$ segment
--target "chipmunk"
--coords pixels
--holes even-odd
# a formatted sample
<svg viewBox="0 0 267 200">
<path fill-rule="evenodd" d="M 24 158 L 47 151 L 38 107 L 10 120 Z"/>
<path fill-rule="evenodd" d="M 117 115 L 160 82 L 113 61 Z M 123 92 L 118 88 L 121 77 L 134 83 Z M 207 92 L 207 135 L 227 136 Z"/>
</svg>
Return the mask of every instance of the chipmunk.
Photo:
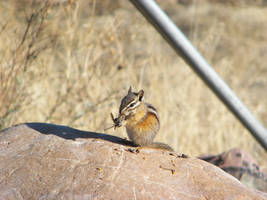
<svg viewBox="0 0 267 200">
<path fill-rule="evenodd" d="M 160 122 L 158 114 L 156 109 L 151 105 L 143 101 L 144 92 L 142 89 L 138 92 L 132 92 L 131 86 L 126 96 L 121 100 L 121 104 L 119 110 L 119 115 L 116 119 L 111 112 L 111 116 L 114 123 L 114 129 L 118 127 L 125 126 L 127 132 L 130 139 L 136 146 L 143 147 L 148 147 L 168 150 L 173 152 L 173 150 L 169 145 L 162 143 L 153 142 L 154 139 L 160 128 Z"/>
</svg>

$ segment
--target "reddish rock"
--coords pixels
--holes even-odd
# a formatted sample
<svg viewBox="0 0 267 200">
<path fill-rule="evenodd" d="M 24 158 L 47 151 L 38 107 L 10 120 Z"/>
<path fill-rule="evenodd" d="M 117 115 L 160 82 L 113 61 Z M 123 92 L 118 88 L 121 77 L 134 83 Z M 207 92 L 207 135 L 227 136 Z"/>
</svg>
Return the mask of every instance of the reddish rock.
<svg viewBox="0 0 267 200">
<path fill-rule="evenodd" d="M 242 182 L 243 183 L 248 186 L 262 191 L 267 192 L 267 176 L 262 170 L 258 163 L 251 155 L 246 152 L 242 150 L 237 148 L 233 148 L 226 152 L 216 155 L 203 155 L 199 157 L 201 159 L 209 162 L 219 167 L 228 173 L 232 175 Z"/>
<path fill-rule="evenodd" d="M 24 124 L 0 131 L 0 199 L 123 199 L 191 199 L 253 199 L 258 200 L 267 199 L 267 194 L 246 187 L 236 179 L 219 168 L 207 162 L 194 158 L 182 158 L 176 153 L 151 149 L 141 149 L 139 153 L 129 150 L 130 146 L 120 145 L 124 141 L 117 137 L 90 132 L 81 131 L 64 126 L 37 123 Z"/>
</svg>

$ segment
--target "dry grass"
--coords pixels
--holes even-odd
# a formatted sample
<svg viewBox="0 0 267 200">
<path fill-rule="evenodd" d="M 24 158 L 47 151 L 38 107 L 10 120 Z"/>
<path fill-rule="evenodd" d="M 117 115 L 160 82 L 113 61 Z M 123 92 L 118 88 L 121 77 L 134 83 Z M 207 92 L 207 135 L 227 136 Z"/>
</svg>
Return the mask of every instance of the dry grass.
<svg viewBox="0 0 267 200">
<path fill-rule="evenodd" d="M 43 22 L 38 18 L 32 23 L 26 42 L 19 47 L 28 24 L 25 18 L 40 9 L 40 5 L 31 8 L 30 3 L 18 6 L 15 1 L 1 1 L 0 6 L 0 13 L 2 21 L 0 25 L 0 93 L 0 127 L 4 128 L 18 123 L 34 121 L 48 122 L 68 125 L 80 129 L 101 132 L 112 123 L 109 116 L 110 112 L 117 113 L 121 98 L 125 95 L 130 84 L 135 89 L 144 88 L 146 100 L 158 108 L 162 126 L 157 140 L 168 143 L 178 151 L 194 156 L 204 153 L 218 153 L 234 147 L 239 147 L 251 153 L 262 165 L 267 166 L 266 153 L 215 96 L 189 68 L 169 47 L 157 33 L 127 1 L 106 2 L 101 4 L 96 1 L 77 0 L 60 4 L 46 5 L 44 12 L 38 15 L 43 17 Z M 196 3 L 185 5 L 164 3 L 164 8 L 192 41 L 208 61 L 259 119 L 267 127 L 267 68 L 265 61 L 267 54 L 266 42 L 267 38 L 267 8 L 254 6 L 232 6 L 221 4 Z M 109 130 L 109 134 L 126 137 L 125 130 L 121 128 L 117 131 Z M 29 52 L 39 49 L 38 54 L 29 57 Z M 39 34 L 34 36 L 40 24 Z"/>
</svg>

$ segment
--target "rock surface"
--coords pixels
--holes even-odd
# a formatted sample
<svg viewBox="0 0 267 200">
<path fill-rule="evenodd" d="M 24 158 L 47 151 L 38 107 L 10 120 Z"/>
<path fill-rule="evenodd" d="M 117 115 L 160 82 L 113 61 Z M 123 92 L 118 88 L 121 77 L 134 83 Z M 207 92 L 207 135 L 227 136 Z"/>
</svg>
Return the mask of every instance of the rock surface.
<svg viewBox="0 0 267 200">
<path fill-rule="evenodd" d="M 106 199 L 191 199 L 258 199 L 267 199 L 266 193 L 247 188 L 236 179 L 217 167 L 204 161 L 194 158 L 184 158 L 175 153 L 151 149 L 142 149 L 138 152 L 129 150 L 131 146 L 121 145 L 125 141 L 117 137 L 90 132 L 81 131 L 67 127 L 49 124 L 35 123 L 30 123 L 11 127 L 0 132 L 0 199 Z"/>
</svg>

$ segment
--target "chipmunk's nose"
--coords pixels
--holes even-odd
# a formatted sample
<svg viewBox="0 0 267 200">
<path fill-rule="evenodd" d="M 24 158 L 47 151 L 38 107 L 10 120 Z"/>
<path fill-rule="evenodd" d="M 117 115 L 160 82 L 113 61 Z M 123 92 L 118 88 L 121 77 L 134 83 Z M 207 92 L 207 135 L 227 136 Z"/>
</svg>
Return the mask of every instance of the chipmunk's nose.
<svg viewBox="0 0 267 200">
<path fill-rule="evenodd" d="M 119 126 L 120 124 L 120 119 L 119 118 L 121 117 L 116 117 L 118 118 L 115 118 L 114 122 L 116 126 Z"/>
<path fill-rule="evenodd" d="M 118 127 L 122 126 L 125 119 L 125 115 L 119 115 L 118 117 L 114 119 L 115 126 Z"/>
<path fill-rule="evenodd" d="M 114 119 L 114 130 L 117 128 L 122 126 L 120 119 L 120 117 L 118 117 Z"/>
</svg>

